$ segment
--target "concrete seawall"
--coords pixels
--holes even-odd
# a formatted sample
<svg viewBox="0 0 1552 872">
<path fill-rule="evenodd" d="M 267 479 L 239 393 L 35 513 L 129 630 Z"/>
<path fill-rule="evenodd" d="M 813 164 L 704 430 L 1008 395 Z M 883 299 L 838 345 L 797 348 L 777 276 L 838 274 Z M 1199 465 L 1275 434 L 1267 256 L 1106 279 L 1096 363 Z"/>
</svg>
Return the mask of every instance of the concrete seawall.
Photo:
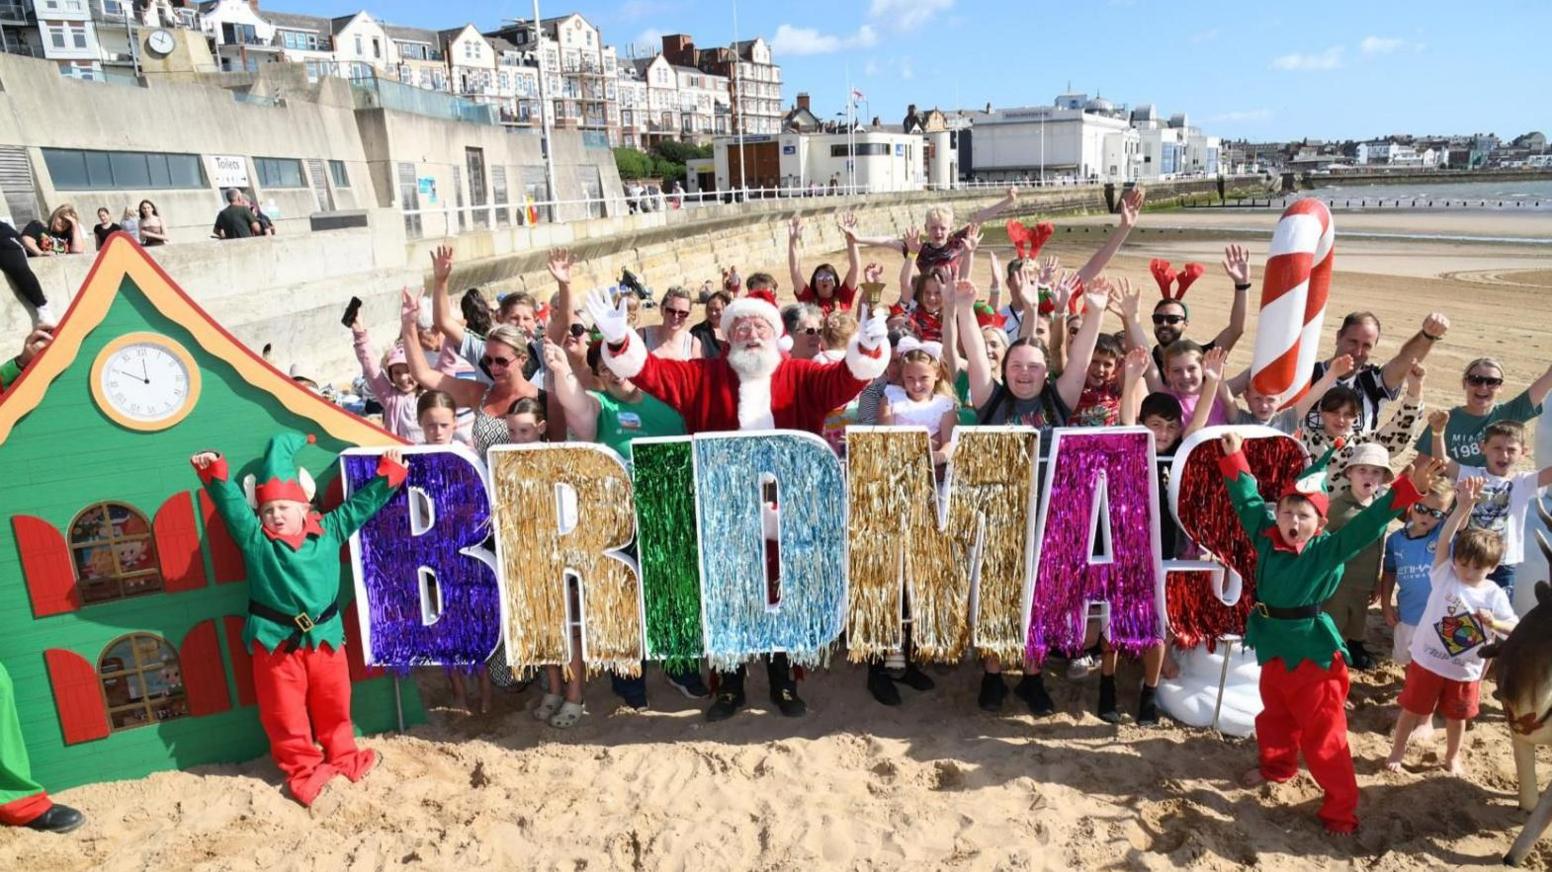
<svg viewBox="0 0 1552 872">
<path fill-rule="evenodd" d="M 921 222 L 928 204 L 948 202 L 960 218 L 1001 198 L 1000 190 L 979 190 L 757 201 L 545 225 L 468 232 L 451 239 L 407 239 L 397 209 L 369 209 L 367 227 L 241 240 L 189 242 L 149 249 L 157 261 L 187 293 L 235 335 L 256 350 L 270 343 L 275 364 L 284 370 L 293 364 L 320 379 L 345 379 L 357 372 L 349 335 L 339 324 L 340 315 L 352 295 L 363 299 L 362 317 L 378 350 L 397 336 L 400 289 L 429 283 L 430 251 L 447 241 L 458 249 L 453 292 L 480 286 L 489 297 L 520 289 L 546 300 L 555 287 L 544 265 L 549 248 L 569 247 L 585 265 L 575 278 L 578 289 L 615 283 L 622 268 L 630 268 L 659 293 L 673 283 L 697 287 L 727 266 L 777 260 L 786 249 L 786 223 L 794 214 L 813 220 L 804 242 L 809 251 L 837 250 L 845 243 L 832 218 L 839 211 L 854 209 L 863 235 L 899 235 Z M 1046 216 L 1105 210 L 1103 188 L 1087 186 L 1021 192 L 1017 214 Z M 92 266 L 93 257 L 80 255 L 30 260 L 55 310 L 62 312 Z M 0 296 L 0 355 L 15 354 L 31 320 L 25 307 L 13 293 Z M 1216 190 L 1213 180 L 1151 186 L 1157 197 Z"/>
</svg>

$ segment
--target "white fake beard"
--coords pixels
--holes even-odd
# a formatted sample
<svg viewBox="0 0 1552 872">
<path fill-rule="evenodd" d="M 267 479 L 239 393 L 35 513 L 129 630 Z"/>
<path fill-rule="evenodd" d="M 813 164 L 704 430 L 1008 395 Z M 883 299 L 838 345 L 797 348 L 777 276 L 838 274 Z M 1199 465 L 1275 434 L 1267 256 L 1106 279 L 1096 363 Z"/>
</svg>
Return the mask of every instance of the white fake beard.
<svg viewBox="0 0 1552 872">
<path fill-rule="evenodd" d="M 728 363 L 742 379 L 760 379 L 769 378 L 781 361 L 780 353 L 772 344 L 757 348 L 742 346 L 731 349 L 728 354 Z"/>
</svg>

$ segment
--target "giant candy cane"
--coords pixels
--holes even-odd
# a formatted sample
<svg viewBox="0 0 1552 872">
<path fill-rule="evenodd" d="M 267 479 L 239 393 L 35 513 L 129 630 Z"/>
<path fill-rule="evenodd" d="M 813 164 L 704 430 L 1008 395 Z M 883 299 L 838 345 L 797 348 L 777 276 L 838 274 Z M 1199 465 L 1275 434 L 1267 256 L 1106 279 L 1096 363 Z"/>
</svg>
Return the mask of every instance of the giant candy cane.
<svg viewBox="0 0 1552 872">
<path fill-rule="evenodd" d="M 1318 354 L 1333 261 L 1334 225 L 1327 205 L 1316 198 L 1299 199 L 1285 210 L 1275 229 L 1265 274 L 1252 368 L 1252 385 L 1261 393 L 1291 404 L 1308 389 L 1309 379 Z"/>
</svg>

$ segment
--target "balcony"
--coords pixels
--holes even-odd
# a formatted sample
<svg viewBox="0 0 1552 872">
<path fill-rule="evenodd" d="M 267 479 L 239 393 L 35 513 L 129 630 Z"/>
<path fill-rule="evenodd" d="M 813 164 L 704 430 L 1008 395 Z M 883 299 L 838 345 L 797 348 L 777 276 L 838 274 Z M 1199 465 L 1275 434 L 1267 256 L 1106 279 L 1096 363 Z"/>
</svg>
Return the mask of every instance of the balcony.
<svg viewBox="0 0 1552 872">
<path fill-rule="evenodd" d="M 28 4 L 22 0 L 0 0 L 0 23 L 24 25 L 28 23 Z"/>
</svg>

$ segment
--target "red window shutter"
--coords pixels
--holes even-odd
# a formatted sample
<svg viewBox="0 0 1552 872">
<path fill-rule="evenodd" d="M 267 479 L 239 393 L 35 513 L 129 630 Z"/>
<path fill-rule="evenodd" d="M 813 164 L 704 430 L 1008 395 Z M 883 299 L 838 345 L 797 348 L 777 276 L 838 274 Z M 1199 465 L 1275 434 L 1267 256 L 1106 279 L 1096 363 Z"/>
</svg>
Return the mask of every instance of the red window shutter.
<svg viewBox="0 0 1552 872">
<path fill-rule="evenodd" d="M 356 602 L 354 600 L 343 609 L 342 619 L 344 623 L 345 645 L 351 681 L 356 682 L 381 677 L 385 674 L 384 669 L 377 667 L 368 667 L 364 661 L 364 653 L 359 634 Z"/>
<path fill-rule="evenodd" d="M 217 636 L 215 622 L 208 619 L 199 623 L 186 635 L 179 648 L 180 666 L 191 715 L 197 717 L 220 713 L 231 709 L 231 700 Z"/>
<path fill-rule="evenodd" d="M 81 607 L 81 597 L 76 587 L 74 569 L 64 536 L 49 522 L 33 516 L 17 515 L 12 517 L 13 529 L 17 543 L 25 580 L 36 618 L 72 612 Z"/>
<path fill-rule="evenodd" d="M 163 576 L 164 590 L 168 592 L 179 592 L 204 588 L 207 583 L 199 532 L 195 519 L 193 501 L 188 491 L 173 494 L 157 511 L 153 524 L 156 549 Z"/>
<path fill-rule="evenodd" d="M 64 744 L 70 745 L 105 738 L 110 732 L 106 708 L 97 671 L 87 660 L 71 651 L 60 649 L 50 649 L 43 652 L 60 720 Z"/>
<path fill-rule="evenodd" d="M 206 538 L 211 551 L 215 579 L 218 584 L 244 581 L 246 576 L 245 565 L 240 551 L 226 526 L 215 510 L 214 505 L 207 492 L 201 489 L 199 495 Z"/>
<path fill-rule="evenodd" d="M 251 655 L 243 641 L 246 618 L 235 615 L 228 615 L 223 618 L 227 649 L 231 659 L 237 690 L 238 702 L 240 706 L 251 706 L 256 704 L 256 695 L 253 678 Z"/>
</svg>

